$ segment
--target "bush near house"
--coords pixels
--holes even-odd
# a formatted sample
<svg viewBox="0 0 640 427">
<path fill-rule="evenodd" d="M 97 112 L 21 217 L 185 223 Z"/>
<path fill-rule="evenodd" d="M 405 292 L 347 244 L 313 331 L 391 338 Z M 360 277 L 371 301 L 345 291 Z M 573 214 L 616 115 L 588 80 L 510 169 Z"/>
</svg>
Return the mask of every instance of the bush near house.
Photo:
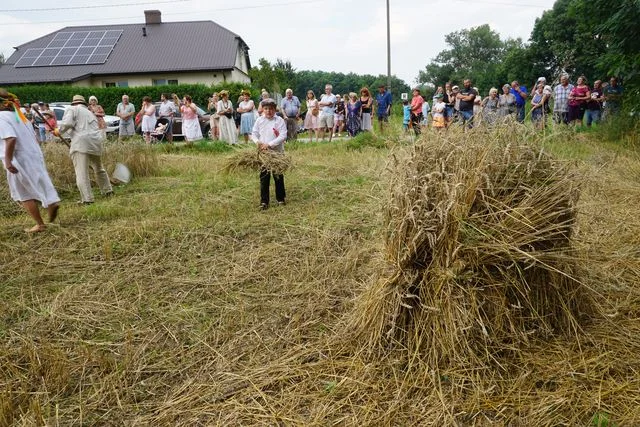
<svg viewBox="0 0 640 427">
<path fill-rule="evenodd" d="M 143 96 L 149 96 L 154 100 L 159 100 L 162 93 L 175 93 L 180 97 L 186 94 L 190 95 L 196 104 L 205 110 L 207 109 L 208 100 L 214 92 L 218 92 L 224 89 L 228 90 L 230 94 L 230 99 L 235 104 L 238 97 L 243 89 L 250 89 L 253 99 L 258 99 L 260 94 L 259 89 L 252 88 L 250 85 L 238 83 L 228 83 L 219 85 L 190 84 L 134 87 L 111 87 L 107 88 L 97 87 L 82 87 L 63 85 L 29 85 L 8 87 L 7 90 L 17 95 L 23 104 L 40 101 L 49 102 L 61 102 L 66 101 L 70 102 L 74 95 L 79 94 L 87 98 L 92 95 L 96 96 L 107 114 L 114 114 L 118 103 L 121 102 L 122 95 L 127 94 L 137 109 L 141 105 Z"/>
</svg>

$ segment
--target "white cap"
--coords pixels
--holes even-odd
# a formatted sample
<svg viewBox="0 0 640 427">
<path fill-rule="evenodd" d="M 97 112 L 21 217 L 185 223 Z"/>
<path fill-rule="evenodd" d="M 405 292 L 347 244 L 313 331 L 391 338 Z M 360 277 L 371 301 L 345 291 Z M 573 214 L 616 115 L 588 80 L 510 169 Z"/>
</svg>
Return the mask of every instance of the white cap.
<svg viewBox="0 0 640 427">
<path fill-rule="evenodd" d="M 546 78 L 544 77 L 540 77 L 537 79 L 537 83 L 542 81 L 546 82 Z"/>
</svg>

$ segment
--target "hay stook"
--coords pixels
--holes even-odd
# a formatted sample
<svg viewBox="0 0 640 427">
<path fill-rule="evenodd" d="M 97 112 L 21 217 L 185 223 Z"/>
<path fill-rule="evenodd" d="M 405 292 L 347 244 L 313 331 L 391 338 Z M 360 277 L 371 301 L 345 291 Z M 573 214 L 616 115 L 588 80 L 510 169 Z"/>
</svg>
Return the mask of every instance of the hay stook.
<svg viewBox="0 0 640 427">
<path fill-rule="evenodd" d="M 227 174 L 239 170 L 252 170 L 257 171 L 266 170 L 278 174 L 283 174 L 291 168 L 291 158 L 285 154 L 270 150 L 265 151 L 253 149 L 241 149 L 227 158 L 224 165 L 223 169 Z"/>
<path fill-rule="evenodd" d="M 568 165 L 554 160 L 542 151 L 524 143 L 508 143 L 500 139 L 490 142 L 469 138 L 438 136 L 421 142 L 405 153 L 394 154 L 388 168 L 390 196 L 384 210 L 386 227 L 385 240 L 389 272 L 364 293 L 357 302 L 349 327 L 372 348 L 384 349 L 391 345 L 400 345 L 432 367 L 456 366 L 474 367 L 494 365 L 534 339 L 553 337 L 566 332 L 573 333 L 580 329 L 580 316 L 589 312 L 591 305 L 588 293 L 578 279 L 579 273 L 571 242 L 576 213 L 575 206 L 579 195 L 576 176 Z"/>
</svg>

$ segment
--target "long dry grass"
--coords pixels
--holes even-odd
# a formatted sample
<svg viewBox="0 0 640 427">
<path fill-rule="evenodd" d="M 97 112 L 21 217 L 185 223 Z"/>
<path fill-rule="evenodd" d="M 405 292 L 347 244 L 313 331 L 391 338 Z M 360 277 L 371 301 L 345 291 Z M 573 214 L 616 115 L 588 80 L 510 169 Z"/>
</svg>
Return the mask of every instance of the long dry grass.
<svg viewBox="0 0 640 427">
<path fill-rule="evenodd" d="M 578 312 L 536 304 L 550 315 L 572 314 L 558 323 L 539 312 L 528 321 L 517 316 L 517 307 L 504 306 L 502 314 L 511 321 L 496 328 L 496 316 L 484 325 L 492 341 L 472 349 L 480 364 L 449 357 L 434 364 L 426 342 L 417 342 L 429 321 L 428 291 L 410 298 L 404 281 L 399 283 L 401 317 L 412 311 L 424 311 L 408 339 L 410 322 L 392 322 L 370 309 L 373 326 L 352 321 L 364 314 L 362 302 L 376 284 L 418 265 L 402 253 L 426 253 L 395 244 L 393 216 L 389 214 L 399 173 L 384 176 L 385 150 L 364 148 L 356 153 L 338 144 L 300 146 L 295 152 L 296 168 L 286 174 L 289 205 L 263 214 L 257 212 L 258 186 L 256 173 L 223 174 L 226 157 L 183 154 L 162 155 L 156 173 L 122 188 L 115 197 L 85 208 L 62 206 L 60 227 L 30 238 L 21 234 L 23 216 L 0 219 L 0 404 L 0 425 L 493 425 L 531 426 L 584 425 L 606 421 L 613 425 L 637 425 L 640 421 L 639 304 L 640 261 L 637 206 L 640 202 L 640 160 L 637 153 L 572 134 L 544 135 L 542 145 L 529 145 L 529 130 L 517 128 L 492 133 L 482 130 L 420 142 L 415 149 L 425 160 L 436 156 L 432 151 L 469 143 L 482 154 L 481 140 L 512 138 L 523 150 L 487 144 L 485 160 L 498 153 L 514 155 L 509 161 L 481 165 L 481 158 L 451 157 L 445 169 L 464 183 L 480 181 L 475 187 L 460 185 L 452 200 L 460 204 L 473 192 L 479 204 L 466 203 L 469 212 L 454 210 L 440 218 L 462 226 L 458 236 L 463 249 L 434 253 L 434 258 L 452 256 L 452 267 L 441 274 L 459 303 L 476 288 L 464 289 L 456 276 L 482 265 L 499 265 L 507 259 L 525 275 L 545 263 L 569 275 L 567 284 L 587 291 L 593 307 Z M 496 199 L 524 210 L 526 198 L 549 192 L 549 204 L 566 214 L 566 222 L 542 208 L 536 224 L 546 223 L 559 234 L 539 232 L 543 242 L 558 242 L 553 251 L 533 250 L 535 263 L 513 248 L 531 243 L 527 240 L 505 240 L 508 229 L 520 230 L 526 215 L 510 218 L 507 208 L 494 210 L 492 223 L 480 213 Z M 463 175 L 462 170 L 504 170 L 505 165 L 532 165 L 530 176 L 510 167 L 501 180 Z M 486 336 L 480 324 L 454 334 L 451 355 L 464 355 L 462 339 Z M 496 183 L 513 182 L 513 176 L 531 189 L 498 199 Z M 430 177 L 424 194 L 445 196 L 445 180 Z M 413 146 L 394 150 L 395 159 L 410 159 Z M 550 275 L 547 284 L 536 277 L 529 280 L 548 290 L 558 278 Z M 466 225 L 493 224 L 490 232 L 476 233 Z M 485 320 L 479 307 L 466 313 L 470 320 Z M 402 183 L 421 183 L 421 175 L 404 174 Z M 500 353 L 479 355 L 478 348 L 496 349 Z M 567 156 L 580 159 L 570 164 L 558 159 Z M 539 326 L 525 340 L 528 325 Z M 534 296 L 522 297 L 523 310 Z M 478 248 L 478 253 L 464 253 L 463 248 Z M 506 339 L 515 331 L 512 349 Z M 507 269 L 498 278 L 511 279 Z M 466 267 L 454 262 L 472 260 Z"/>
</svg>

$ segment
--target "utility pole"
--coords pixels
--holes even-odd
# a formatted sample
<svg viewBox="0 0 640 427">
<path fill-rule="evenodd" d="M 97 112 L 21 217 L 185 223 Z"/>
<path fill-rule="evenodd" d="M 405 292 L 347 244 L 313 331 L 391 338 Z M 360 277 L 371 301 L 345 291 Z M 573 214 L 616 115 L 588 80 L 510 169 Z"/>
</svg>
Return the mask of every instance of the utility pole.
<svg viewBox="0 0 640 427">
<path fill-rule="evenodd" d="M 386 0 L 387 22 L 387 90 L 391 91 L 391 57 L 390 36 L 390 22 L 389 1 L 391 0 Z"/>
</svg>

